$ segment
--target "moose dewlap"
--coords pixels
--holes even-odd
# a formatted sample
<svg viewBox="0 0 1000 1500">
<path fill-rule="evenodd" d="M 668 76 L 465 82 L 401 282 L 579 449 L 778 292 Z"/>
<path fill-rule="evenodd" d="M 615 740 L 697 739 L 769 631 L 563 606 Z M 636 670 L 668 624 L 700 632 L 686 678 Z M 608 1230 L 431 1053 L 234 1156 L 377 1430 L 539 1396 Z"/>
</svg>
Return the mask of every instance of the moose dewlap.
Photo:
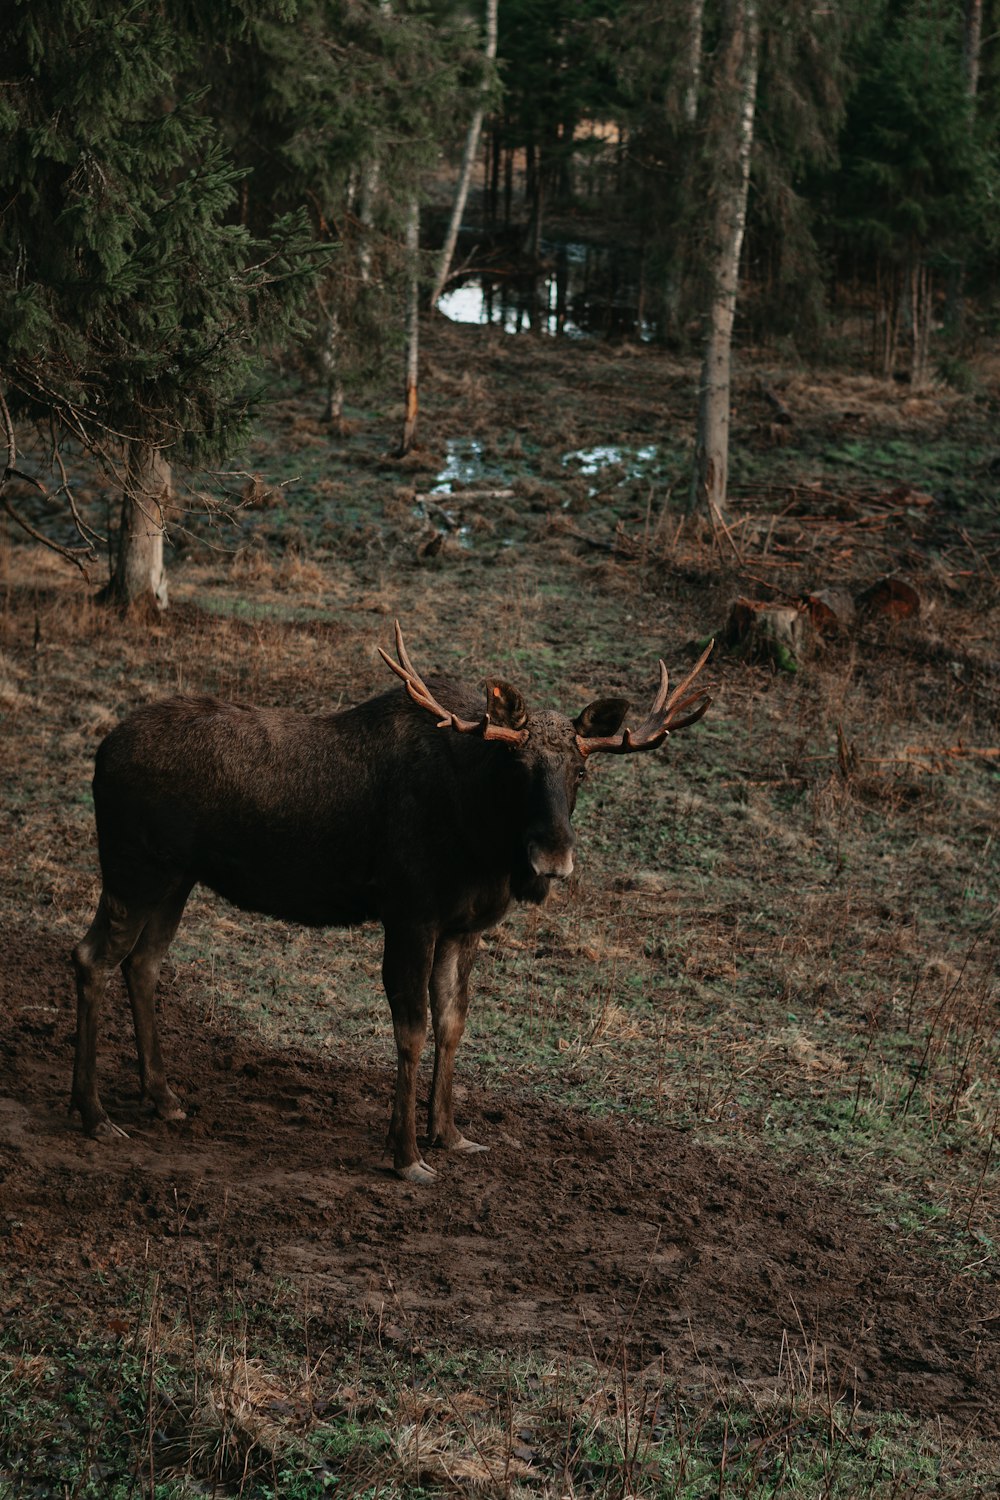
<svg viewBox="0 0 1000 1500">
<path fill-rule="evenodd" d="M 141 708 L 112 731 L 98 748 L 93 786 L 103 892 L 91 928 L 72 954 L 77 976 L 78 1020 L 72 1102 L 93 1137 L 121 1134 L 102 1106 L 97 1083 L 97 1027 L 108 974 L 120 965 L 131 1001 L 143 1093 L 163 1119 L 183 1119 L 184 1110 L 168 1082 L 156 1026 L 154 996 L 160 970 L 193 886 L 201 882 L 243 909 L 319 927 L 380 921 L 384 929 L 383 980 L 392 1015 L 398 1063 L 388 1140 L 397 1173 L 414 1182 L 435 1176 L 418 1149 L 415 1118 L 417 1071 L 430 1013 L 436 1047 L 428 1125 L 428 1144 L 465 1152 L 486 1149 L 467 1139 L 454 1121 L 453 1065 L 469 1007 L 469 980 L 481 932 L 500 921 L 512 901 L 542 902 L 553 879 L 573 871 L 572 812 L 590 753 L 650 751 L 701 717 L 711 700 L 693 684 L 712 647 L 672 694 L 661 661 L 659 689 L 650 711 L 634 729 L 627 726 L 628 702 L 597 699 L 572 720 L 552 711 L 531 712 L 510 683 L 489 679 L 485 699 L 458 681 L 421 678 L 409 661 L 398 623 L 395 629 L 397 661 L 380 654 L 404 684 L 346 711 L 320 715 L 240 706 L 205 697 L 176 697 Z"/>
</svg>

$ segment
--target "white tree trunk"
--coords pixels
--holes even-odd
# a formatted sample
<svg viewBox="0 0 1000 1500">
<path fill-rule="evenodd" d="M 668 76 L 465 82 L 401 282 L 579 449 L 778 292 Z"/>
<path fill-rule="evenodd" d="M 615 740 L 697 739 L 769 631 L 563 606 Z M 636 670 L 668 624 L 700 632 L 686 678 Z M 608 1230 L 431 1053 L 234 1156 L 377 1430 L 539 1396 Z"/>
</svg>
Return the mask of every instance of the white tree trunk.
<svg viewBox="0 0 1000 1500">
<path fill-rule="evenodd" d="M 335 306 L 328 314 L 321 360 L 325 375 L 327 400 L 324 418 L 337 432 L 344 429 L 345 390 L 342 375 L 342 356 L 343 342 L 341 317 Z M 373 263 L 372 232 L 381 173 L 378 157 L 371 157 L 362 166 L 357 194 L 357 219 L 360 229 L 358 252 L 358 272 L 361 285 L 368 286 L 372 280 Z M 352 185 L 348 195 L 348 209 L 352 207 L 355 191 Z"/>
<path fill-rule="evenodd" d="M 965 91 L 970 101 L 970 113 L 976 113 L 981 60 L 982 38 L 982 0 L 963 0 L 962 74 Z M 951 333 L 960 337 L 964 335 L 966 323 L 965 266 L 963 262 L 952 266 L 947 279 L 945 323 Z"/>
<path fill-rule="evenodd" d="M 403 433 L 399 451 L 400 456 L 407 454 L 415 446 L 418 414 L 419 307 L 419 203 L 415 194 L 409 204 L 406 226 L 405 242 L 409 273 L 409 283 L 406 328 L 405 378 L 405 412 Z"/>
<path fill-rule="evenodd" d="M 930 370 L 929 361 L 930 334 L 933 311 L 932 280 L 930 271 L 919 255 L 915 254 L 908 271 L 910 311 L 911 350 L 910 371 L 911 386 L 917 390 L 927 384 Z"/>
<path fill-rule="evenodd" d="M 326 379 L 326 391 L 327 397 L 324 419 L 336 429 L 342 427 L 345 393 L 340 371 L 341 367 L 340 354 L 341 350 L 340 319 L 336 310 L 330 310 L 327 319 L 326 333 L 321 357 Z"/>
<path fill-rule="evenodd" d="M 710 137 L 716 141 L 716 186 L 712 208 L 710 243 L 710 288 L 704 356 L 700 384 L 694 473 L 692 478 L 691 509 L 704 507 L 714 524 L 722 519 L 727 493 L 732 335 L 736 306 L 740 257 L 744 237 L 758 79 L 759 21 L 756 0 L 725 0 L 722 8 L 723 30 L 716 56 L 713 95 L 716 120 L 709 122 Z"/>
<path fill-rule="evenodd" d="M 161 452 L 138 444 L 131 444 L 127 455 L 119 541 L 115 572 L 110 591 L 112 597 L 125 608 L 142 607 L 159 610 L 167 608 L 168 592 L 164 561 L 164 541 L 165 515 L 171 492 L 171 468 Z"/>
<path fill-rule="evenodd" d="M 476 109 L 470 122 L 452 211 L 444 243 L 440 255 L 430 300 L 430 307 L 435 307 L 447 281 L 467 200 L 485 109 L 485 96 Z M 498 0 L 486 0 L 486 38 L 484 57 L 491 66 L 497 56 Z M 484 92 L 489 83 L 488 77 L 484 84 Z"/>
<path fill-rule="evenodd" d="M 967 94 L 972 98 L 977 97 L 980 69 L 982 18 L 982 0 L 965 0 L 963 35 L 963 72 Z"/>
<path fill-rule="evenodd" d="M 375 215 L 375 202 L 377 197 L 381 174 L 379 161 L 376 157 L 368 160 L 363 167 L 358 209 L 358 220 L 362 230 L 362 235 L 359 253 L 359 269 L 360 279 L 363 285 L 369 284 L 372 277 L 372 258 L 371 231 Z"/>
<path fill-rule="evenodd" d="M 686 25 L 680 71 L 681 94 L 680 105 L 684 129 L 680 139 L 677 157 L 677 178 L 681 187 L 676 199 L 677 209 L 683 217 L 685 211 L 694 212 L 686 187 L 692 176 L 697 148 L 697 127 L 701 89 L 704 42 L 704 0 L 687 0 Z M 662 291 L 662 309 L 663 331 L 672 339 L 680 335 L 685 274 L 685 256 L 679 240 L 672 250 L 665 268 Z"/>
<path fill-rule="evenodd" d="M 704 0 L 689 0 L 688 17 L 688 32 L 686 54 L 686 79 L 682 107 L 683 118 L 688 128 L 696 124 L 702 65 L 704 17 Z"/>
</svg>

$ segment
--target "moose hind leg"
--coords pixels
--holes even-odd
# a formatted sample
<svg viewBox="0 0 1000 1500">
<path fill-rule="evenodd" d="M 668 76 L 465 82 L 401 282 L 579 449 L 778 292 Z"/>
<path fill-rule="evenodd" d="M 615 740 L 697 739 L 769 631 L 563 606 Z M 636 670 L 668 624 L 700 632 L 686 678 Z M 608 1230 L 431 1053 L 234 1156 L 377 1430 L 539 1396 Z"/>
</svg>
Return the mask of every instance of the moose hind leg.
<svg viewBox="0 0 1000 1500">
<path fill-rule="evenodd" d="M 389 1136 L 396 1174 L 411 1182 L 429 1182 L 437 1175 L 422 1158 L 417 1148 L 415 1120 L 417 1073 L 426 1035 L 428 986 L 433 952 L 433 937 L 422 927 L 386 927 L 383 963 L 383 980 L 392 1015 L 397 1054 L 397 1074 Z"/>
<path fill-rule="evenodd" d="M 158 1115 L 165 1120 L 180 1120 L 186 1117 L 182 1104 L 168 1084 L 155 1016 L 155 993 L 163 960 L 176 933 L 191 887 L 186 885 L 168 895 L 149 916 L 141 933 L 122 965 L 133 1018 L 143 1096 L 152 1103 Z"/>
<path fill-rule="evenodd" d="M 443 939 L 438 944 L 430 984 L 431 1007 L 435 1042 L 435 1060 L 429 1111 L 429 1138 L 431 1143 L 462 1152 L 480 1152 L 489 1148 L 467 1139 L 454 1123 L 453 1082 L 456 1051 L 464 1031 L 469 1003 L 469 979 L 479 944 L 478 933 Z"/>
<path fill-rule="evenodd" d="M 73 1080 L 70 1108 L 80 1109 L 85 1132 L 95 1138 L 126 1134 L 111 1122 L 101 1102 L 97 1084 L 97 1032 L 100 1010 L 110 972 L 121 964 L 135 943 L 146 921 L 147 910 L 129 912 L 126 904 L 103 890 L 91 928 L 72 953 L 76 976 L 77 998 L 77 1029 Z"/>
</svg>

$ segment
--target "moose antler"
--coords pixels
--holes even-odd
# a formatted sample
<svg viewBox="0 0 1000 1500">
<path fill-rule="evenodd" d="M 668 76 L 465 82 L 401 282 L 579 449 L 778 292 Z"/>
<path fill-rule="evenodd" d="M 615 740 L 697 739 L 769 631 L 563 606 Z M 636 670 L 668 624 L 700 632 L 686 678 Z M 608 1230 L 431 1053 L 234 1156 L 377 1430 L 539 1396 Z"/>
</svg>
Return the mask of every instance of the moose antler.
<svg viewBox="0 0 1000 1500">
<path fill-rule="evenodd" d="M 648 715 L 635 731 L 625 726 L 617 735 L 606 737 L 588 737 L 576 734 L 577 749 L 583 757 L 596 752 L 629 753 L 653 749 L 662 744 L 669 734 L 690 726 L 702 717 L 711 703 L 711 698 L 700 689 L 688 693 L 692 683 L 701 671 L 714 646 L 714 639 L 708 645 L 694 667 L 677 688 L 668 696 L 668 673 L 663 661 L 659 660 L 660 678 L 658 691 Z M 693 711 L 684 713 L 695 704 Z"/>
<path fill-rule="evenodd" d="M 395 639 L 398 665 L 382 647 L 377 648 L 386 665 L 403 681 L 412 702 L 440 716 L 437 728 L 450 727 L 461 733 L 477 734 L 485 740 L 502 742 L 514 747 L 522 746 L 528 738 L 528 729 L 515 729 L 492 723 L 488 710 L 480 720 L 469 721 L 443 706 L 433 695 L 413 666 L 405 647 L 398 619 L 395 623 Z"/>
</svg>

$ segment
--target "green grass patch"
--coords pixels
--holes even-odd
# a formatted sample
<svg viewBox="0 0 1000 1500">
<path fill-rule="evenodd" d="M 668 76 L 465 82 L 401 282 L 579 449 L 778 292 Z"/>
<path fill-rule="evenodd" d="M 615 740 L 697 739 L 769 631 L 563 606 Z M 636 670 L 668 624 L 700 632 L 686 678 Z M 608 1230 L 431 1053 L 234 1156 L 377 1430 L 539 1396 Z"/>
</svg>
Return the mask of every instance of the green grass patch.
<svg viewBox="0 0 1000 1500">
<path fill-rule="evenodd" d="M 350 1350 L 310 1350 L 308 1331 L 296 1321 L 290 1289 L 275 1287 L 272 1301 L 249 1308 L 230 1298 L 196 1322 L 179 1312 L 155 1276 L 136 1289 L 123 1315 L 101 1331 L 85 1328 L 70 1340 L 41 1312 L 0 1336 L 0 1495 L 75 1495 L 81 1500 L 190 1500 L 207 1492 L 256 1500 L 315 1500 L 328 1496 L 446 1497 L 459 1492 L 490 1496 L 566 1496 L 746 1500 L 882 1500 L 888 1494 L 968 1500 L 991 1493 L 986 1456 L 898 1416 L 865 1413 L 815 1352 L 788 1350 L 769 1391 L 722 1385 L 682 1394 L 657 1359 L 633 1371 L 618 1352 L 605 1361 L 558 1360 L 417 1346 L 403 1327 L 379 1320 L 357 1326 Z"/>
</svg>

